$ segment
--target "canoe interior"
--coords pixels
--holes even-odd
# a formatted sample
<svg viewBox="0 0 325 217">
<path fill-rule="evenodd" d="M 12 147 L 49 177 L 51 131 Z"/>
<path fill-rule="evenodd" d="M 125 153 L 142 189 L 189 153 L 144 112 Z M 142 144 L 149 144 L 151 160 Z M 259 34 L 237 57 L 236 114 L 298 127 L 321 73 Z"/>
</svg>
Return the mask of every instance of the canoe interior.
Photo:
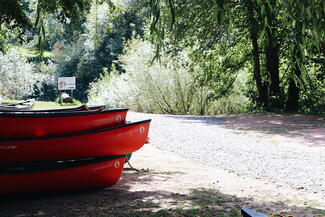
<svg viewBox="0 0 325 217">
<path fill-rule="evenodd" d="M 0 107 L 0 111 L 3 112 L 17 112 L 17 111 L 21 113 L 40 113 L 44 112 L 42 113 L 50 112 L 48 113 L 62 112 L 66 112 L 83 111 L 89 111 L 103 110 L 107 109 L 105 105 L 88 105 L 90 106 L 85 105 L 81 105 L 81 106 L 70 108 L 52 109 L 33 110 L 26 110 L 22 109 L 16 110 L 18 109 L 13 109 L 1 110 L 1 105 Z"/>
</svg>

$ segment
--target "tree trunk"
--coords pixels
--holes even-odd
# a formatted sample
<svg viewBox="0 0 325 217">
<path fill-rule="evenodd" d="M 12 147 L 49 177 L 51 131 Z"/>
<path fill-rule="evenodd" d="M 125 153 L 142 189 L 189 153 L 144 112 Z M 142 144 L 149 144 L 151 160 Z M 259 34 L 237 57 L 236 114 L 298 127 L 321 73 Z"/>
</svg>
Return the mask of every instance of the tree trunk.
<svg viewBox="0 0 325 217">
<path fill-rule="evenodd" d="M 268 28 L 266 28 L 266 35 L 267 33 L 265 50 L 266 54 L 266 70 L 268 74 L 270 77 L 270 96 L 278 97 L 280 94 L 280 87 L 279 82 L 280 84 L 279 75 L 279 43 L 277 40 L 277 32 L 276 19 L 275 10 L 271 10 L 270 6 L 266 3 L 265 4 L 266 12 L 268 23 L 271 26 Z M 270 4 L 274 7 L 276 7 L 276 0 L 270 0 Z"/>
<path fill-rule="evenodd" d="M 300 65 L 304 63 L 300 60 L 304 59 L 302 57 L 302 53 L 300 48 L 300 44 L 302 40 L 302 28 L 303 24 L 301 20 L 300 20 L 295 24 L 294 35 L 295 42 L 291 59 L 293 67 L 294 65 L 293 72 L 293 76 L 290 77 L 290 81 L 288 91 L 288 96 L 286 106 L 286 110 L 291 112 L 296 111 L 298 111 L 299 107 L 298 101 L 299 99 L 300 86 L 299 84 L 301 77 L 301 73 Z M 296 13 L 299 14 L 299 10 L 298 12 L 296 8 Z"/>
<path fill-rule="evenodd" d="M 275 97 L 279 97 L 280 93 L 280 87 L 279 82 L 280 84 L 279 73 L 279 57 L 278 48 L 274 46 L 270 45 L 272 46 L 267 46 L 265 52 L 266 50 L 266 69 L 270 76 L 270 81 L 271 79 L 270 86 L 270 95 Z"/>
<path fill-rule="evenodd" d="M 262 83 L 261 71 L 258 41 L 258 23 L 255 17 L 254 16 L 254 9 L 252 3 L 252 2 L 247 0 L 246 2 L 245 0 L 245 5 L 247 9 L 247 15 L 249 26 L 250 35 L 250 39 L 252 43 L 253 65 L 253 71 L 257 89 L 258 91 L 258 104 L 264 107 L 265 108 L 267 108 L 268 104 L 268 95 L 266 86 Z"/>
<path fill-rule="evenodd" d="M 298 111 L 299 107 L 298 101 L 299 99 L 299 91 L 300 93 L 299 81 L 295 80 L 294 78 L 290 78 L 290 81 L 288 91 L 288 99 L 286 105 L 286 110 L 291 112 L 296 111 Z M 296 65 L 294 70 L 294 74 L 296 77 L 296 78 L 300 79 L 301 73 L 301 71 L 298 65 Z"/>
</svg>

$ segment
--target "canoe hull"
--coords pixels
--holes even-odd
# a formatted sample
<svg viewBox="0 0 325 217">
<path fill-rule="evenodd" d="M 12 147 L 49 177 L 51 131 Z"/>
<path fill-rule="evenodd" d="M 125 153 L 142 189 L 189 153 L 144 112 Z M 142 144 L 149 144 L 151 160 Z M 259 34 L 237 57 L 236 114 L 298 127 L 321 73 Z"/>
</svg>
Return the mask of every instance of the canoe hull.
<svg viewBox="0 0 325 217">
<path fill-rule="evenodd" d="M 119 159 L 107 160 L 86 165 L 71 168 L 54 170 L 52 171 L 36 172 L 17 174 L 12 174 L 0 175 L 0 195 L 11 195 L 22 194 L 69 191 L 74 191 L 84 189 L 95 189 L 108 187 L 116 183 L 120 178 L 123 169 L 125 158 L 121 156 Z"/>
<path fill-rule="evenodd" d="M 150 124 L 150 120 L 131 123 L 120 126 L 85 133 L 81 133 L 69 135 L 37 139 L 21 140 L 9 139 L 11 140 L 0 140 L 0 164 L 9 164 L 23 162 L 32 162 L 52 160 L 57 160 L 79 158 L 95 157 L 104 156 L 121 155 L 128 154 L 136 151 L 143 146 L 147 138 Z"/>
<path fill-rule="evenodd" d="M 109 110 L 95 111 L 85 111 L 48 113 L 41 112 L 37 113 L 0 113 L 0 139 L 5 138 L 18 138 L 41 137 L 52 136 L 72 133 L 75 132 L 81 132 L 124 124 L 127 112 L 127 109 L 107 109 Z"/>
</svg>

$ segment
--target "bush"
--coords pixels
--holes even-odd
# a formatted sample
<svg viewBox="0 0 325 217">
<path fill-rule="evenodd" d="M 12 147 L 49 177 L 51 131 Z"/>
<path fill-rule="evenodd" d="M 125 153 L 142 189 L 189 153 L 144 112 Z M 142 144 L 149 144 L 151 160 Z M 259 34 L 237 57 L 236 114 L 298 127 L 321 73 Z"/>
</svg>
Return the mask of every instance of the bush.
<svg viewBox="0 0 325 217">
<path fill-rule="evenodd" d="M 159 113 L 180 114 L 196 114 L 219 113 L 211 109 L 216 107 L 210 107 L 209 94 L 209 88 L 204 86 L 198 86 L 195 81 L 193 74 L 189 72 L 189 60 L 185 54 L 181 55 L 176 58 L 165 56 L 161 58 L 161 65 L 157 62 L 150 63 L 154 54 L 152 45 L 148 42 L 134 40 L 128 47 L 128 52 L 119 59 L 126 72 L 120 75 L 117 72 L 109 74 L 107 73 L 100 78 L 98 82 L 92 83 L 89 95 L 89 102 L 97 104 L 106 104 L 113 107 L 128 107 L 132 110 L 143 112 Z M 237 101 L 240 102 L 229 107 L 230 111 L 235 111 L 234 107 L 243 107 L 242 101 Z"/>
<path fill-rule="evenodd" d="M 54 101 L 56 98 L 58 94 L 57 85 L 57 80 L 55 74 L 57 67 L 58 66 L 51 61 L 52 60 L 48 60 L 36 64 L 35 66 L 38 73 L 39 79 L 34 85 L 34 92 L 32 96 L 34 98 L 36 98 L 42 101 Z"/>
<path fill-rule="evenodd" d="M 124 45 L 134 36 L 143 36 L 143 31 L 142 29 L 144 21 L 143 13 L 141 9 L 131 5 L 129 7 L 123 6 L 120 8 L 115 7 L 111 4 L 104 2 L 100 4 L 93 2 L 90 12 L 87 16 L 87 21 L 84 23 L 85 31 L 74 44 L 65 48 L 63 52 L 57 52 L 56 59 L 59 64 L 58 69 L 58 75 L 63 76 L 75 76 L 77 81 L 77 88 L 75 92 L 75 97 L 82 101 L 86 101 L 90 82 L 96 81 L 104 71 L 104 68 L 110 71 L 114 66 L 120 73 L 124 71 L 117 60 L 119 55 L 123 53 Z"/>
<path fill-rule="evenodd" d="M 16 49 L 10 49 L 6 54 L 0 53 L 0 86 L 0 94 L 5 97 L 16 99 L 21 99 L 34 93 L 33 92 L 34 85 L 38 79 L 39 76 L 33 72 L 34 68 L 34 64 L 28 63 L 26 58 L 20 56 Z"/>
<path fill-rule="evenodd" d="M 21 99 L 29 97 L 34 97 L 43 94 L 42 89 L 43 84 L 53 85 L 54 81 L 54 76 L 35 72 L 37 70 L 34 64 L 28 62 L 26 58 L 21 56 L 16 49 L 10 49 L 6 54 L 0 53 L 0 95 L 6 98 L 15 99 Z"/>
</svg>

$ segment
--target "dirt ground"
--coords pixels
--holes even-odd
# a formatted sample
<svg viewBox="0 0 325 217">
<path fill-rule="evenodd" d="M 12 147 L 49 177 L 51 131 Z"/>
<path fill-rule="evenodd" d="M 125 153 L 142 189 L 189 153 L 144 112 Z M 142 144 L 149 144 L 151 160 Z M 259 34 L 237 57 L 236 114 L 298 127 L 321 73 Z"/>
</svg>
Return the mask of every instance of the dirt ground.
<svg viewBox="0 0 325 217">
<path fill-rule="evenodd" d="M 313 115 L 291 114 L 239 114 L 237 115 L 218 115 L 221 121 L 223 126 L 231 129 L 235 129 L 242 133 L 250 133 L 259 134 L 264 137 L 268 137 L 272 139 L 278 140 L 278 142 L 286 143 L 287 142 L 293 143 L 297 143 L 311 147 L 318 147 L 322 146 L 325 147 L 325 115 Z"/>
<path fill-rule="evenodd" d="M 139 216 L 239 216 L 240 207 L 247 207 L 268 213 L 278 213 L 297 216 L 325 216 L 325 195 L 318 195 L 302 193 L 298 190 L 286 189 L 258 180 L 240 177 L 235 174 L 179 156 L 171 152 L 157 149 L 154 144 L 149 143 L 132 156 L 131 164 L 140 171 L 133 170 L 127 165 L 120 181 L 115 185 L 109 188 L 100 190 L 74 193 L 4 198 L 0 198 L 0 217 L 11 216 L 15 217 L 36 216 Z M 244 114 L 240 115 L 218 115 L 224 128 L 235 129 L 240 133 L 252 134 L 267 137 L 277 142 L 286 143 L 296 143 L 300 145 L 306 145 L 312 148 L 325 148 L 325 116 L 287 115 L 268 114 L 264 115 Z"/>
</svg>

